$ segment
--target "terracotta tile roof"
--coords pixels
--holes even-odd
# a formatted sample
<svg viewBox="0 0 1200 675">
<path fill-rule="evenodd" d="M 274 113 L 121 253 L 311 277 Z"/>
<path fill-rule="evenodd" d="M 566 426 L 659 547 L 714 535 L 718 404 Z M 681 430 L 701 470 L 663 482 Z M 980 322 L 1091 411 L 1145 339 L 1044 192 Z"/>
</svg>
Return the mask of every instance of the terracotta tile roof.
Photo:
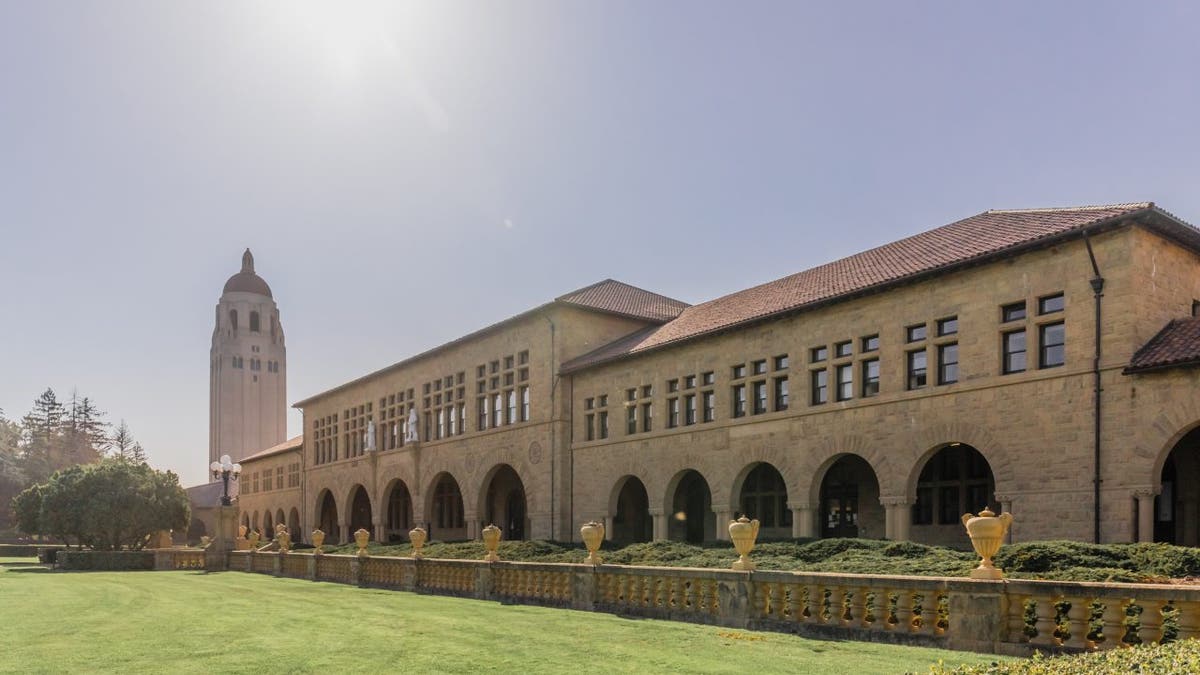
<svg viewBox="0 0 1200 675">
<path fill-rule="evenodd" d="M 290 439 L 282 443 L 275 445 L 243 458 L 239 463 L 243 464 L 248 462 L 262 459 L 267 457 L 301 448 L 303 444 L 303 433 Z"/>
<path fill-rule="evenodd" d="M 1171 321 L 1135 353 L 1125 373 L 1185 366 L 1200 365 L 1200 317 L 1190 317 Z"/>
<path fill-rule="evenodd" d="M 782 314 L 794 312 L 942 272 L 1048 242 L 1090 226 L 1111 223 L 1131 216 L 1147 214 L 1168 223 L 1164 228 L 1196 245 L 1200 240 L 1200 232 L 1147 202 L 1114 205 L 1016 210 L 992 210 L 888 244 L 758 286 L 684 309 L 678 317 L 656 329 L 644 330 L 563 364 L 565 373 Z"/>
<path fill-rule="evenodd" d="M 662 323 L 675 318 L 690 305 L 686 303 L 611 279 L 606 279 L 599 282 L 558 297 L 556 301 L 588 308 Z"/>
</svg>

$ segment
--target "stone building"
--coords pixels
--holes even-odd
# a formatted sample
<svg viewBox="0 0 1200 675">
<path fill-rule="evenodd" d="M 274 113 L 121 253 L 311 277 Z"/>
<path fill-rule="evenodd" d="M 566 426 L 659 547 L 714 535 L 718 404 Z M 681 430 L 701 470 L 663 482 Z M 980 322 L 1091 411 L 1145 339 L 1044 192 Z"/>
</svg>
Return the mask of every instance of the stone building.
<svg viewBox="0 0 1200 675">
<path fill-rule="evenodd" d="M 419 523 L 437 539 L 475 538 L 486 523 L 499 524 L 507 538 L 574 539 L 580 522 L 601 519 L 614 541 L 724 539 L 728 520 L 744 512 L 763 521 L 763 537 L 862 536 L 963 545 L 960 514 L 988 507 L 1014 513 L 1013 540 L 1056 538 L 1109 541 L 1155 540 L 1200 544 L 1200 252 L 1200 231 L 1149 203 L 1074 208 L 990 211 L 759 286 L 693 306 L 610 280 L 561 296 L 554 301 L 294 404 L 304 412 L 304 437 L 244 460 L 243 521 L 297 515 L 304 533 L 318 526 L 338 541 L 363 526 L 378 540 L 398 540 Z"/>
</svg>

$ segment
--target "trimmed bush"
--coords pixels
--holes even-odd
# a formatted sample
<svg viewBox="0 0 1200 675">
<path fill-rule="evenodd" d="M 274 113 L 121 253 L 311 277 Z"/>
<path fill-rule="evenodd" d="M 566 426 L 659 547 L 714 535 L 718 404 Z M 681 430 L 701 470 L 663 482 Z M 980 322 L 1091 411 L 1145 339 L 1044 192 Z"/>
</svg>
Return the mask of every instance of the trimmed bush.
<svg viewBox="0 0 1200 675">
<path fill-rule="evenodd" d="M 61 549 L 65 547 L 61 545 L 29 544 L 0 544 L 0 557 L 33 557 L 39 555 L 39 551 L 43 549 Z"/>
<path fill-rule="evenodd" d="M 155 561 L 154 553 L 150 551 L 87 551 L 65 550 L 58 552 L 57 561 L 63 570 L 89 571 L 153 570 Z"/>
<path fill-rule="evenodd" d="M 969 666 L 947 667 L 940 663 L 931 669 L 934 675 L 1123 675 L 1130 673 L 1138 673 L 1146 675 L 1169 675 L 1200 672 L 1200 642 L 1192 639 L 1164 645 L 1142 645 L 1126 649 L 1117 649 L 1096 653 L 1066 656 L 1046 657 L 1039 653 L 1030 659 L 996 663 L 985 666 Z"/>
</svg>

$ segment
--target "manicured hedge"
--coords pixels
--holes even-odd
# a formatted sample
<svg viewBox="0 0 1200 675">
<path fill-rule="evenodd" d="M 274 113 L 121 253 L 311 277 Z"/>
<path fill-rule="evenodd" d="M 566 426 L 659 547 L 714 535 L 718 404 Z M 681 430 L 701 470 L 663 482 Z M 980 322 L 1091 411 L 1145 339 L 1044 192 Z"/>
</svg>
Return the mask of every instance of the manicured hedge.
<svg viewBox="0 0 1200 675">
<path fill-rule="evenodd" d="M 0 544 L 0 557 L 33 557 L 38 555 L 38 550 L 48 548 L 59 549 L 66 548 L 61 545 L 31 544 Z"/>
<path fill-rule="evenodd" d="M 1097 653 L 1047 658 L 1038 654 L 1031 659 L 1011 661 L 984 666 L 968 666 L 948 667 L 941 664 L 930 669 L 934 675 L 1122 675 L 1130 673 L 1138 673 L 1144 675 L 1170 675 L 1200 672 L 1200 643 L 1195 640 L 1185 641 L 1163 645 L 1144 645 L 1126 649 L 1116 649 Z"/>
<path fill-rule="evenodd" d="M 150 551 L 58 551 L 57 562 L 63 570 L 86 570 L 107 571 L 130 570 L 153 570 L 155 562 L 154 553 Z"/>
</svg>

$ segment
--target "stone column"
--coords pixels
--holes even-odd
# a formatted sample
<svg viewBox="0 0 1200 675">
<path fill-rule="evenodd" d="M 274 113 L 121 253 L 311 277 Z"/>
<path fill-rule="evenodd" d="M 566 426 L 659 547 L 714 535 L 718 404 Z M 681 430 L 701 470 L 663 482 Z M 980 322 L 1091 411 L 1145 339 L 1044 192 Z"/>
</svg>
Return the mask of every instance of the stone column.
<svg viewBox="0 0 1200 675">
<path fill-rule="evenodd" d="M 337 533 L 337 544 L 343 544 L 354 543 L 353 536 L 353 531 L 350 526 L 350 521 L 344 521 L 339 524 L 339 530 Z"/>
<path fill-rule="evenodd" d="M 472 540 L 481 539 L 481 527 L 477 521 L 473 520 L 469 520 L 467 523 L 467 539 Z"/>
<path fill-rule="evenodd" d="M 669 536 L 667 514 L 661 509 L 653 509 L 652 507 L 649 511 L 653 521 L 653 541 L 662 541 L 667 540 Z"/>
<path fill-rule="evenodd" d="M 910 539 L 910 529 L 912 504 L 906 496 L 892 496 L 890 497 L 881 497 L 880 501 L 885 509 L 885 537 L 892 541 L 905 541 Z"/>
<path fill-rule="evenodd" d="M 374 528 L 373 538 L 376 542 L 382 544 L 387 542 L 386 529 L 386 522 L 380 519 L 375 519 L 373 522 L 373 530 Z"/>
<path fill-rule="evenodd" d="M 1134 491 L 1134 495 L 1137 501 L 1137 542 L 1154 542 L 1154 528 L 1155 516 L 1154 509 L 1156 496 L 1160 490 L 1149 488 L 1142 488 Z"/>
<path fill-rule="evenodd" d="M 816 525 L 817 508 L 810 504 L 803 504 L 805 505 L 790 506 L 793 513 L 792 536 L 796 538 L 813 538 L 817 537 L 815 524 Z"/>
<path fill-rule="evenodd" d="M 1012 510 L 1014 501 L 1012 495 L 1002 494 L 993 495 L 1000 506 L 1000 513 L 1008 513 L 1014 516 L 1014 520 L 1006 536 L 1005 544 L 1010 544 L 1014 542 L 1014 531 L 1017 526 L 1017 522 Z"/>
<path fill-rule="evenodd" d="M 604 537 L 606 541 L 613 541 L 613 522 L 614 518 L 611 516 L 605 516 L 602 520 L 604 527 Z"/>
<path fill-rule="evenodd" d="M 730 537 L 728 531 L 728 526 L 733 517 L 733 513 L 728 506 L 723 505 L 721 506 L 715 505 L 711 508 L 716 515 L 715 539 L 718 541 L 730 541 Z"/>
</svg>

